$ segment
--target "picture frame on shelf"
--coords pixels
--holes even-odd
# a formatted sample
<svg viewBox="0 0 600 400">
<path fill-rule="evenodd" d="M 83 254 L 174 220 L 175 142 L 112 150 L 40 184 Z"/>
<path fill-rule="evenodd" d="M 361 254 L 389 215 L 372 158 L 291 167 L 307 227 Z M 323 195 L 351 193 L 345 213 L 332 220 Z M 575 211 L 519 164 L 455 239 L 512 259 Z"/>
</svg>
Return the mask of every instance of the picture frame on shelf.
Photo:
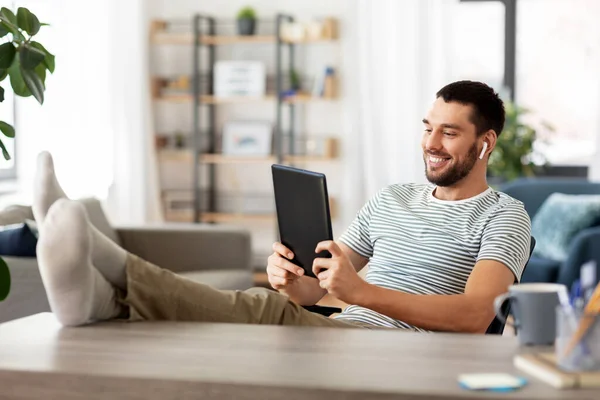
<svg viewBox="0 0 600 400">
<path fill-rule="evenodd" d="M 224 124 L 222 135 L 222 152 L 224 155 L 239 156 L 252 156 L 256 157 L 263 156 L 270 156 L 272 148 L 273 125 L 267 121 L 229 121 Z"/>
</svg>

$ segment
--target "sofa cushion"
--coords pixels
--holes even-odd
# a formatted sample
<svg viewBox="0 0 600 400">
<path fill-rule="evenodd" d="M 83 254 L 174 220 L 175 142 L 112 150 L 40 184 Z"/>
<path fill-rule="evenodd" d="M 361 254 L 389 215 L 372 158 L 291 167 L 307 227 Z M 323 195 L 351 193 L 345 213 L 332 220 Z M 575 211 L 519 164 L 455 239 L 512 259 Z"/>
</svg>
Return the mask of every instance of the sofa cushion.
<svg viewBox="0 0 600 400">
<path fill-rule="evenodd" d="M 76 200 L 85 206 L 90 222 L 102 233 L 117 244 L 121 245 L 120 239 L 116 231 L 110 224 L 99 200 L 94 198 L 84 198 L 82 199 Z M 21 223 L 25 222 L 27 220 L 34 220 L 31 206 L 15 205 L 11 205 L 0 211 L 0 226 Z"/>
<path fill-rule="evenodd" d="M 0 255 L 3 256 L 28 257 L 36 257 L 37 233 L 36 235 L 35 224 L 32 220 L 27 222 L 0 227 Z"/>
<path fill-rule="evenodd" d="M 533 254 L 539 257 L 557 261 L 563 261 L 567 258 L 569 246 L 573 237 L 582 230 L 593 226 L 600 221 L 600 195 L 568 195 L 560 193 L 553 193 L 546 200 L 532 219 L 532 234 L 536 239 L 537 243 Z"/>
<path fill-rule="evenodd" d="M 540 258 L 538 257 L 532 256 L 529 261 L 522 276 L 521 283 L 526 283 L 541 282 L 552 283 L 556 282 L 561 263 L 557 261 Z"/>
<path fill-rule="evenodd" d="M 253 277 L 251 271 L 237 270 L 216 270 L 214 271 L 205 271 L 183 272 L 178 274 L 191 280 L 208 285 L 221 290 L 245 290 L 251 288 L 253 285 Z"/>
<path fill-rule="evenodd" d="M 10 205 L 0 211 L 0 226 L 11 225 L 16 224 L 23 223 L 27 220 L 35 220 L 30 206 L 16 205 Z"/>
</svg>

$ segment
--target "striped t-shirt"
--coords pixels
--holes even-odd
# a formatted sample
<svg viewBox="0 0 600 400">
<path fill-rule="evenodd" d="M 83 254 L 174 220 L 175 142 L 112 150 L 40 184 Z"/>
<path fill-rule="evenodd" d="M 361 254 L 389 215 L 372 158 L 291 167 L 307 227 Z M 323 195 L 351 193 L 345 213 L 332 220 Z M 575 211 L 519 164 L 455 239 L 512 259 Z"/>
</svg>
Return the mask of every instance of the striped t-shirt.
<svg viewBox="0 0 600 400">
<path fill-rule="evenodd" d="M 530 236 L 530 219 L 521 202 L 491 188 L 472 198 L 456 201 L 443 201 L 432 196 L 435 186 L 431 184 L 396 184 L 383 189 L 364 205 L 353 222 L 340 238 L 342 242 L 362 256 L 369 259 L 369 266 L 365 281 L 378 286 L 413 294 L 451 295 L 464 293 L 466 282 L 476 262 L 485 259 L 500 261 L 511 270 L 518 281 L 529 256 Z M 350 305 L 337 318 L 361 322 L 378 326 L 423 330 L 362 307 Z"/>
</svg>

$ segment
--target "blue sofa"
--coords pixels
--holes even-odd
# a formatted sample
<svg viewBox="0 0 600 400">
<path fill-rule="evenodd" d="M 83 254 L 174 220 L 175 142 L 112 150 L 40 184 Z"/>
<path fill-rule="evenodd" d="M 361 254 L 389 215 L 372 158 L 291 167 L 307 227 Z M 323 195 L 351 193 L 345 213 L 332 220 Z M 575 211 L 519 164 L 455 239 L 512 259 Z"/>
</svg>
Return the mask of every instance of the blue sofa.
<svg viewBox="0 0 600 400">
<path fill-rule="evenodd" d="M 581 264 L 595 259 L 597 267 L 597 277 L 600 277 L 600 225 L 580 231 L 571 242 L 567 260 L 562 263 L 555 261 L 532 256 L 522 277 L 522 282 L 553 282 L 565 284 L 569 288 L 575 279 L 579 278 Z M 532 219 L 546 198 L 553 193 L 557 192 L 567 194 L 600 194 L 600 183 L 593 183 L 586 180 L 567 178 L 523 178 L 508 183 L 499 188 L 499 190 L 523 202 L 526 210 Z"/>
</svg>

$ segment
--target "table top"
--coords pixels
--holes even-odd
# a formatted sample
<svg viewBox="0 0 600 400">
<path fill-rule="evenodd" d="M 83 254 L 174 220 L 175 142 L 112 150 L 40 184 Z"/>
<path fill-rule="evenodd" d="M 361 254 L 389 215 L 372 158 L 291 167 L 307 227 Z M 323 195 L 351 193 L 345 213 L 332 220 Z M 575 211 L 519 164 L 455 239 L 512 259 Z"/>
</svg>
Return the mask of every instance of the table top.
<svg viewBox="0 0 600 400">
<path fill-rule="evenodd" d="M 516 370 L 512 364 L 513 356 L 520 350 L 514 337 L 455 334 L 428 334 L 388 330 L 291 327 L 181 322 L 109 322 L 77 328 L 62 328 L 50 312 L 0 324 L 0 398 L 101 398 L 105 397 L 131 399 L 196 398 L 202 393 L 213 398 L 262 399 L 368 399 L 448 399 L 471 398 L 570 399 L 599 399 L 600 390 L 557 390 Z M 474 372 L 507 372 L 530 378 L 527 387 L 511 393 L 485 393 L 462 390 L 457 383 L 458 374 Z"/>
</svg>

